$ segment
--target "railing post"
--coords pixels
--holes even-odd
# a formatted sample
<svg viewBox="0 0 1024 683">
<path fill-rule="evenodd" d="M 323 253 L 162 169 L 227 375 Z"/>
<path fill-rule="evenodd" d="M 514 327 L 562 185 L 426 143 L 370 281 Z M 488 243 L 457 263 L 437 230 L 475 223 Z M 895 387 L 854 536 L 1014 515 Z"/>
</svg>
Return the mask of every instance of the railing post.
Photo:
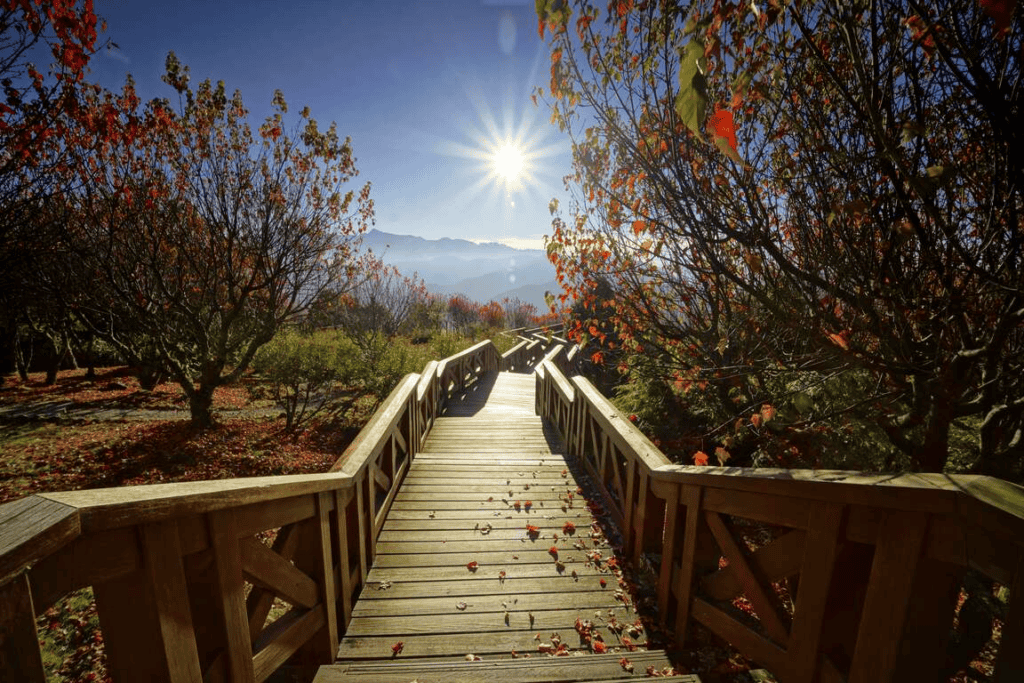
<svg viewBox="0 0 1024 683">
<path fill-rule="evenodd" d="M 28 683 L 45 683 L 46 679 L 36 628 L 35 617 L 29 581 L 27 573 L 23 573 L 0 587 L 0 672 L 4 680 L 21 681 Z"/>
<path fill-rule="evenodd" d="M 220 601 L 220 611 L 224 619 L 226 652 L 229 669 L 229 680 L 233 683 L 254 683 L 252 644 L 249 637 L 249 626 L 245 603 L 244 585 L 237 530 L 233 509 L 212 512 L 208 517 L 213 552 L 217 590 Z"/>
</svg>

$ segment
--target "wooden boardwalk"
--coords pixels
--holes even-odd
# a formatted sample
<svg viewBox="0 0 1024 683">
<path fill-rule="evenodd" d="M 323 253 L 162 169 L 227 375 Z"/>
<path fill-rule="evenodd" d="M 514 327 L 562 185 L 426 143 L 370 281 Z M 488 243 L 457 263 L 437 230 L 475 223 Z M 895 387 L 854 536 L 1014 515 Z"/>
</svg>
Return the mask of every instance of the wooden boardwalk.
<svg viewBox="0 0 1024 683">
<path fill-rule="evenodd" d="M 499 658 L 520 669 L 536 669 L 544 660 L 525 660 L 512 657 L 539 656 L 549 647 L 596 658 L 588 666 L 609 668 L 627 677 L 614 654 L 637 618 L 607 564 L 612 552 L 589 512 L 563 454 L 563 447 L 555 429 L 534 414 L 534 375 L 500 373 L 486 378 L 460 401 L 452 403 L 432 429 L 423 449 L 415 458 L 390 511 L 378 541 L 378 553 L 339 649 L 339 667 L 325 667 L 316 681 L 342 680 L 344 672 L 376 681 L 432 680 L 431 670 L 445 660 L 466 661 L 469 654 L 490 663 Z M 598 657 L 576 628 L 578 620 L 592 622 L 610 656 Z M 661 653 L 637 653 L 640 660 L 660 668 L 669 665 Z M 556 667 L 546 669 L 551 680 L 583 680 Z M 446 668 L 436 680 L 459 680 Z M 647 635 L 633 632 L 632 640 L 643 643 Z M 530 673 L 529 680 L 549 680 Z"/>
</svg>

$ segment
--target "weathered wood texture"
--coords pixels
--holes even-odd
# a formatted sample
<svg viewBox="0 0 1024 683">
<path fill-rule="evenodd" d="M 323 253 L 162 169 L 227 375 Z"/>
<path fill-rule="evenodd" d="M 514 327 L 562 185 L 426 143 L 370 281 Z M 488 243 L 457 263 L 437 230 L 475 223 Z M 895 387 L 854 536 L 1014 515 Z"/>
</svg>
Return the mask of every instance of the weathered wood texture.
<svg viewBox="0 0 1024 683">
<path fill-rule="evenodd" d="M 577 491 L 578 483 L 565 460 L 557 430 L 534 414 L 534 381 L 531 376 L 503 373 L 482 380 L 447 407 L 412 464 L 378 540 L 376 559 L 338 652 L 342 666 L 320 676 L 324 680 L 340 680 L 343 671 L 362 680 L 413 680 L 465 680 L 486 670 L 459 668 L 457 673 L 433 664 L 383 677 L 386 667 L 357 667 L 351 663 L 366 660 L 397 661 L 444 657 L 463 661 L 468 654 L 514 662 L 512 652 L 538 654 L 537 632 L 548 641 L 554 631 L 573 652 L 590 652 L 574 628 L 577 619 L 593 619 L 595 612 L 632 624 L 636 617 L 616 593 L 617 581 L 605 564 L 612 552 L 599 532 L 591 535 L 592 519 Z M 602 623 L 597 629 L 610 648 L 620 645 L 619 636 Z M 576 527 L 571 536 L 564 533 L 567 521 Z M 587 552 L 599 552 L 601 561 L 594 563 Z M 543 663 L 533 660 L 530 669 L 544 669 Z M 403 643 L 399 655 L 392 651 L 398 642 Z M 586 680 L 580 679 L 536 678 L 540 680 Z M 616 659 L 616 675 L 624 674 Z"/>
<path fill-rule="evenodd" d="M 323 667 L 313 683 L 408 683 L 413 680 L 422 683 L 478 683 L 482 681 L 529 681 L 539 683 L 560 683 L 598 681 L 612 683 L 616 681 L 643 680 L 648 666 L 660 671 L 673 666 L 663 651 L 638 651 L 626 655 L 633 669 L 632 673 L 624 670 L 621 661 L 623 655 L 618 653 L 577 657 L 500 659 L 489 658 L 478 661 L 442 661 L 404 660 L 400 657 L 389 661 L 351 661 L 331 667 Z M 700 679 L 693 675 L 659 676 L 656 680 L 677 683 L 700 683 Z"/>
<path fill-rule="evenodd" d="M 935 680 L 941 670 L 946 646 L 962 572 L 973 569 L 1010 588 L 1009 614 L 1003 628 L 996 679 L 1006 681 L 1023 679 L 1024 605 L 1020 557 L 1024 557 L 1024 489 L 1007 482 L 978 476 L 864 474 L 848 472 L 674 466 L 584 378 L 566 379 L 552 363 L 542 363 L 537 372 L 537 412 L 551 419 L 565 436 L 569 455 L 585 463 L 604 493 L 634 555 L 654 549 L 660 562 L 658 600 L 662 618 L 683 641 L 692 619 L 701 623 L 770 670 L 780 682 L 825 680 L 856 681 Z"/>
<path fill-rule="evenodd" d="M 43 494 L 0 506 L 0 680 L 43 680 L 34 630 L 35 616 L 72 590 L 93 586 L 112 672 L 115 681 L 263 681 L 285 662 L 303 666 L 331 661 L 372 563 L 384 520 L 409 467 L 445 405 L 454 396 L 476 392 L 503 365 L 513 363 L 526 371 L 549 345 L 536 339 L 504 358 L 489 340 L 439 362 L 428 363 L 423 375 L 409 375 L 401 381 L 329 473 L 113 488 Z M 292 607 L 282 617 L 267 622 L 275 598 Z M 272 547 L 264 545 L 265 536 L 277 534 Z M 413 520 L 396 518 L 396 529 Z M 411 500 L 430 493 L 410 492 Z"/>
</svg>

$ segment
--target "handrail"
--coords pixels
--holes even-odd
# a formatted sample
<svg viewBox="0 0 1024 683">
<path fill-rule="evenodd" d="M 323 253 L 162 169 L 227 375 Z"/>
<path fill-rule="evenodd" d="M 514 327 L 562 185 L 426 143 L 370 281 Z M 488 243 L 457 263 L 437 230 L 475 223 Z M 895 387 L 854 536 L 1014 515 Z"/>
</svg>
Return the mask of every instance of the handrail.
<svg viewBox="0 0 1024 683">
<path fill-rule="evenodd" d="M 529 370 L 546 348 L 546 342 L 523 343 L 502 355 L 489 339 L 444 360 L 428 362 L 422 374 L 409 374 L 400 381 L 328 473 L 137 486 L 40 494 L 0 506 L 0 680 L 45 682 L 35 617 L 70 591 L 93 587 L 112 676 L 115 681 L 263 681 L 285 663 L 299 667 L 331 663 L 375 556 L 377 536 L 408 467 L 449 399 L 476 384 L 484 374 L 500 369 Z M 275 597 L 293 606 L 284 616 L 266 624 Z M 256 536 L 274 536 L 271 547 Z M 253 586 L 246 597 L 245 582 Z"/>
<path fill-rule="evenodd" d="M 1024 569 L 1024 488 L 991 477 L 931 474 L 865 474 L 856 472 L 697 467 L 672 464 L 637 428 L 584 378 L 566 379 L 554 364 L 546 361 L 537 372 L 538 413 L 553 420 L 565 438 L 568 455 L 580 458 L 605 498 L 605 507 L 620 525 L 627 554 L 635 560 L 651 559 L 659 566 L 657 593 L 660 618 L 682 644 L 693 621 L 698 621 L 770 671 L 779 682 L 939 680 L 947 644 L 965 571 L 971 568 L 1011 589 L 997 660 L 997 681 L 1020 680 L 1024 672 Z"/>
</svg>

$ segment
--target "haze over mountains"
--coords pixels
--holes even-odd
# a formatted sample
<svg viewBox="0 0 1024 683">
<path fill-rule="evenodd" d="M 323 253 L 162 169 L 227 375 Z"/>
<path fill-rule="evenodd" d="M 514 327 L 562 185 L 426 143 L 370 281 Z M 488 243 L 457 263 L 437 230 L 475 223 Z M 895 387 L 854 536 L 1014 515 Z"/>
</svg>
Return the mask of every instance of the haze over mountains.
<svg viewBox="0 0 1024 683">
<path fill-rule="evenodd" d="M 413 236 L 389 234 L 373 229 L 363 237 L 363 247 L 370 249 L 387 264 L 395 266 L 405 275 L 416 273 L 424 280 L 429 291 L 446 295 L 460 293 L 479 303 L 506 298 L 516 298 L 536 306 L 540 314 L 548 310 L 544 300 L 544 291 L 560 292 L 553 265 L 547 260 L 546 253 L 539 249 L 516 249 L 497 243 L 476 243 L 465 240 L 444 238 L 435 241 Z"/>
</svg>

